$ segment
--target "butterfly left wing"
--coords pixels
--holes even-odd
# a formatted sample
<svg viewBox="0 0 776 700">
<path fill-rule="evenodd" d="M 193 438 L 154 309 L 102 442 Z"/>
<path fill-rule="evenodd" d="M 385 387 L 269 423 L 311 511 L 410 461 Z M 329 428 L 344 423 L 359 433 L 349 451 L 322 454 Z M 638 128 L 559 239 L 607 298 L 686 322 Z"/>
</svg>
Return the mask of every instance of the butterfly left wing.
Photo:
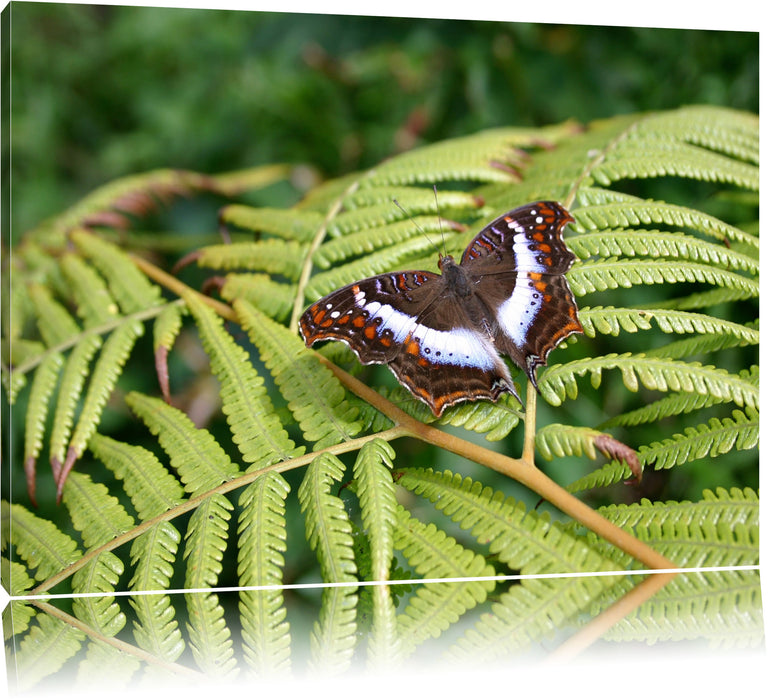
<svg viewBox="0 0 776 700">
<path fill-rule="evenodd" d="M 499 217 L 484 227 L 464 251 L 461 264 L 476 287 L 476 294 L 488 308 L 495 319 L 494 342 L 499 351 L 509 355 L 526 373 L 532 383 L 536 387 L 536 367 L 545 364 L 549 352 L 570 335 L 584 331 L 578 321 L 576 302 L 564 275 L 576 258 L 563 241 L 563 228 L 574 219 L 560 204 L 547 201 L 525 205 Z"/>
<path fill-rule="evenodd" d="M 516 393 L 508 369 L 487 336 L 469 323 L 456 298 L 444 284 L 440 276 L 429 272 L 410 271 L 381 275 L 363 280 L 335 291 L 318 301 L 305 311 L 298 324 L 307 346 L 322 340 L 333 339 L 348 343 L 363 364 L 383 363 L 387 365 L 402 384 L 414 395 L 425 402 L 438 417 L 447 406 L 463 401 L 484 398 L 494 401 L 505 391 Z"/>
</svg>

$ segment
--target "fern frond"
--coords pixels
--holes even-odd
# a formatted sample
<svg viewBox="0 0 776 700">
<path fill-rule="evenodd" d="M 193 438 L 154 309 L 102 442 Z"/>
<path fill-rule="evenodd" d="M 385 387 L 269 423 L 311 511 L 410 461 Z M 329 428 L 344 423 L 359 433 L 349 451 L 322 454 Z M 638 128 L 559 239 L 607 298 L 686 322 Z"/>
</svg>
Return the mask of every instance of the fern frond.
<svg viewBox="0 0 776 700">
<path fill-rule="evenodd" d="M 388 186 L 373 186 L 358 189 L 344 197 L 342 204 L 344 210 L 354 210 L 378 204 L 388 204 L 393 205 L 394 199 L 409 213 L 416 217 L 421 214 L 436 214 L 447 209 L 462 210 L 469 210 L 478 208 L 482 205 L 482 201 L 472 193 L 452 190 L 440 190 L 436 194 L 428 187 L 410 187 L 390 185 Z M 438 225 L 437 218 L 434 223 Z"/>
<path fill-rule="evenodd" d="M 103 340 L 99 335 L 87 335 L 81 338 L 70 353 L 60 379 L 60 384 L 49 442 L 49 454 L 52 464 L 62 464 L 65 459 L 67 447 L 75 417 L 76 408 L 87 376 L 89 372 L 89 366 L 93 357 L 102 346 Z"/>
<path fill-rule="evenodd" d="M 732 336 L 740 345 L 759 344 L 759 330 L 748 325 L 744 325 L 704 314 L 668 309 L 645 309 L 618 308 L 610 307 L 587 307 L 579 310 L 579 319 L 587 336 L 594 337 L 597 331 L 607 335 L 617 336 L 621 330 L 630 333 L 651 328 L 653 321 L 663 333 L 693 333 Z"/>
<path fill-rule="evenodd" d="M 20 597 L 27 591 L 31 590 L 36 582 L 28 575 L 27 568 L 20 562 L 11 560 L 3 555 L 0 559 L 0 580 L 7 591 L 11 596 Z M 14 627 L 3 627 L 4 637 L 7 638 L 12 634 Z M 3 518 L 7 515 L 5 507 L 3 507 Z M 7 549 L 5 542 L 2 548 Z"/>
<path fill-rule="evenodd" d="M 89 443 L 89 448 L 94 455 L 123 482 L 123 486 L 141 520 L 146 520 L 174 507 L 182 502 L 184 493 L 181 485 L 175 477 L 163 467 L 154 454 L 140 446 L 129 445 L 95 433 Z"/>
<path fill-rule="evenodd" d="M 720 403 L 722 400 L 708 395 L 676 393 L 654 401 L 634 410 L 614 416 L 595 427 L 599 430 L 603 430 L 616 426 L 632 426 L 653 423 L 668 417 L 688 413 Z"/>
<path fill-rule="evenodd" d="M 759 498 L 752 489 L 727 491 L 719 487 L 715 493 L 705 489 L 701 502 L 679 502 L 651 503 L 645 498 L 639 504 L 607 506 L 599 510 L 610 520 L 633 531 L 638 537 L 666 555 L 680 567 L 723 567 L 755 565 L 759 562 Z M 605 549 L 612 549 L 607 543 Z"/>
<path fill-rule="evenodd" d="M 318 450 L 347 440 L 357 435 L 361 430 L 361 424 L 357 420 L 358 408 L 350 403 L 343 387 L 304 345 L 299 335 L 264 316 L 247 301 L 237 299 L 234 304 L 240 323 L 259 350 L 262 361 L 269 370 L 303 433 L 306 440 L 314 443 L 313 450 Z"/>
<path fill-rule="evenodd" d="M 699 363 L 688 363 L 667 358 L 654 358 L 641 354 L 626 353 L 621 355 L 611 354 L 596 358 L 571 361 L 561 365 L 553 365 L 543 372 L 539 382 L 542 395 L 551 405 L 559 405 L 566 397 L 575 398 L 578 390 L 575 377 L 590 373 L 592 387 L 599 388 L 602 370 L 616 368 L 621 371 L 624 385 L 631 391 L 637 391 L 640 382 L 645 388 L 660 391 L 681 391 L 712 396 L 721 400 L 735 403 L 740 406 L 758 406 L 759 394 L 757 388 L 740 376 L 712 366 L 703 366 Z"/>
<path fill-rule="evenodd" d="M 398 504 L 392 477 L 390 471 L 395 453 L 389 444 L 381 439 L 374 439 L 360 449 L 354 468 L 354 487 L 360 503 L 363 525 L 369 540 L 372 564 L 371 581 L 388 581 L 390 577 L 390 568 L 393 557 L 393 531 L 396 521 Z"/>
<path fill-rule="evenodd" d="M 99 640 L 88 642 L 86 655 L 78 665 L 78 671 L 75 682 L 79 687 L 95 691 L 104 686 L 104 678 L 109 675 L 112 687 L 118 689 L 126 687 L 141 666 L 141 661 L 136 657 Z"/>
<path fill-rule="evenodd" d="M 575 265 L 566 275 L 573 292 L 581 297 L 594 292 L 620 288 L 629 288 L 635 285 L 648 285 L 685 282 L 706 283 L 735 290 L 739 298 L 753 298 L 759 295 L 759 281 L 738 274 L 699 263 L 687 262 L 674 262 L 667 260 L 622 260 L 613 258 L 603 260 L 591 261 Z"/>
<path fill-rule="evenodd" d="M 247 590 L 259 586 L 282 586 L 282 570 L 286 548 L 285 499 L 291 488 L 279 473 L 267 472 L 252 483 L 242 493 L 239 500 L 240 509 L 238 532 L 238 575 L 241 588 L 239 605 L 244 655 L 251 669 L 261 675 L 291 670 L 290 628 L 281 590 Z"/>
<path fill-rule="evenodd" d="M 665 440 L 653 443 L 638 450 L 639 458 L 643 464 L 652 464 L 655 470 L 670 468 L 711 455 L 715 456 L 726 453 L 733 449 L 742 450 L 751 449 L 757 446 L 759 439 L 759 412 L 754 408 L 746 405 L 745 412 L 734 410 L 731 417 L 726 417 L 721 421 L 714 416 L 709 422 L 686 428 L 683 432 Z M 618 463 L 611 463 L 585 476 L 566 487 L 571 492 L 609 485 L 627 476 L 627 469 Z"/>
<path fill-rule="evenodd" d="M 294 301 L 295 291 L 292 286 L 272 280 L 269 275 L 258 273 L 241 274 L 237 273 L 231 273 L 226 276 L 225 281 L 220 291 L 223 298 L 232 302 L 238 299 L 243 299 L 248 302 L 271 318 L 280 321 L 286 320 L 290 315 Z"/>
<path fill-rule="evenodd" d="M 60 620 L 41 612 L 35 616 L 35 624 L 21 641 L 15 656 L 16 690 L 22 692 L 36 686 L 43 679 L 54 674 L 81 649 L 86 636 L 84 632 L 71 626 Z"/>
<path fill-rule="evenodd" d="M 184 651 L 185 646 L 176 618 L 176 613 L 168 595 L 160 593 L 143 595 L 143 591 L 161 591 L 168 588 L 173 571 L 173 564 L 181 538 L 180 533 L 171 523 L 162 521 L 132 541 L 130 557 L 133 568 L 133 575 L 128 588 L 140 594 L 131 596 L 129 601 L 136 614 L 134 625 L 134 636 L 139 646 L 160 659 L 169 662 L 175 661 Z"/>
<path fill-rule="evenodd" d="M 70 235 L 80 253 L 90 260 L 106 280 L 112 296 L 120 306 L 124 314 L 128 314 L 149 309 L 162 303 L 160 288 L 152 283 L 137 267 L 122 250 L 108 241 L 82 230 L 74 230 Z"/>
<path fill-rule="evenodd" d="M 489 551 L 514 570 L 519 570 L 523 573 L 540 574 L 603 570 L 608 571 L 617 568 L 612 562 L 604 559 L 580 540 L 568 539 L 562 528 L 533 512 L 526 512 L 525 505 L 469 478 L 464 478 L 447 470 L 443 473 L 428 469 L 410 468 L 403 471 L 398 483 L 425 498 L 463 529 L 469 530 L 479 543 L 487 544 Z"/>
<path fill-rule="evenodd" d="M 28 408 L 25 419 L 24 454 L 25 469 L 29 480 L 32 476 L 31 472 L 43 446 L 43 435 L 46 425 L 46 420 L 49 410 L 49 401 L 56 386 L 60 371 L 64 363 L 64 357 L 59 353 L 53 353 L 44 359 L 36 370 L 30 390 Z M 29 491 L 34 494 L 34 486 Z"/>
<path fill-rule="evenodd" d="M 682 574 L 674 579 L 635 612 L 621 620 L 605 634 L 605 639 L 614 642 L 645 642 L 652 645 L 659 642 L 706 641 L 713 650 L 761 646 L 765 635 L 760 575 L 758 570 L 725 571 Z M 612 598 L 621 593 L 616 589 L 611 590 Z M 602 599 L 598 604 L 606 605 L 608 601 Z"/>
<path fill-rule="evenodd" d="M 78 597 L 73 600 L 73 613 L 77 618 L 105 636 L 112 637 L 122 630 L 126 623 L 126 617 L 110 593 L 114 592 L 120 577 L 124 570 L 123 562 L 113 552 L 105 552 L 80 569 L 73 576 L 73 593 L 101 593 L 106 595 L 98 596 Z"/>
<path fill-rule="evenodd" d="M 430 216 L 428 217 L 419 217 L 413 221 L 405 219 L 386 224 L 374 224 L 368 220 L 362 222 L 352 222 L 355 232 L 341 232 L 340 237 L 330 239 L 316 250 L 313 257 L 314 263 L 323 269 L 330 269 L 332 265 L 347 259 L 376 252 L 388 252 L 407 241 L 422 238 L 427 241 L 426 236 L 432 236 L 435 241 L 439 235 L 451 234 L 455 231 L 450 224 Z M 399 213 L 397 218 L 406 216 L 394 207 Z M 365 224 L 372 224 L 373 228 L 367 228 Z M 358 227 L 358 223 L 364 223 L 363 227 Z M 342 215 L 333 221 L 338 222 Z M 424 236 L 421 231 L 426 232 Z"/>
<path fill-rule="evenodd" d="M 396 185 L 418 183 L 437 183 L 447 181 L 475 180 L 485 182 L 509 182 L 515 179 L 513 172 L 520 163 L 516 146 L 533 144 L 541 132 L 530 129 L 503 128 L 488 130 L 472 135 L 434 144 L 398 155 L 369 172 L 364 178 L 364 186 Z M 542 130 L 541 137 L 551 141 L 568 133 L 570 124 L 558 126 L 555 134 Z M 503 164 L 503 168 L 493 168 L 493 162 Z"/>
<path fill-rule="evenodd" d="M 301 263 L 304 251 L 300 244 L 292 240 L 269 239 L 253 242 L 237 242 L 229 244 L 213 245 L 200 249 L 196 263 L 201 267 L 208 267 L 227 271 L 236 270 L 244 270 L 264 272 L 273 275 L 281 275 L 292 281 L 298 280 L 301 270 Z"/>
<path fill-rule="evenodd" d="M 179 334 L 182 327 L 182 318 L 187 309 L 178 302 L 167 304 L 158 316 L 154 319 L 153 334 L 153 344 L 155 352 L 160 348 L 164 348 L 169 351 L 173 346 Z"/>
<path fill-rule="evenodd" d="M 575 229 L 581 233 L 590 231 L 656 225 L 666 225 L 689 228 L 719 240 L 743 243 L 755 250 L 759 248 L 759 241 L 756 237 L 704 212 L 673 204 L 653 201 L 634 201 L 630 200 L 578 208 L 574 210 Z"/>
<path fill-rule="evenodd" d="M 640 256 L 659 258 L 690 260 L 713 265 L 723 268 L 742 270 L 753 274 L 759 273 L 759 263 L 757 259 L 724 246 L 706 241 L 690 235 L 652 230 L 619 229 L 615 231 L 603 231 L 577 235 L 569 240 L 569 246 L 581 261 L 596 256 L 605 258 L 627 256 L 631 257 Z"/>
<path fill-rule="evenodd" d="M 474 578 L 478 580 L 447 582 L 430 582 L 421 586 L 409 600 L 403 612 L 397 619 L 403 654 L 407 655 L 428 638 L 437 637 L 469 610 L 484 602 L 487 596 L 495 587 L 495 580 L 487 578 L 494 575 L 494 570 L 481 555 L 463 547 L 431 523 L 423 523 L 412 517 L 408 511 L 399 506 L 395 536 L 395 545 L 404 555 L 417 574 L 429 578 Z"/>
<path fill-rule="evenodd" d="M 223 554 L 227 545 L 228 525 L 233 506 L 223 494 L 216 494 L 206 499 L 197 507 L 189 521 L 185 539 L 184 559 L 186 563 L 185 588 L 191 590 L 185 594 L 188 613 L 188 629 L 194 659 L 203 671 L 220 676 L 229 675 L 233 672 L 237 662 L 233 655 L 231 635 L 224 619 L 224 611 L 216 595 L 197 590 L 215 586 L 222 569 Z"/>
<path fill-rule="evenodd" d="M 93 268 L 73 253 L 67 253 L 60 258 L 60 266 L 76 304 L 76 310 L 79 316 L 83 321 L 86 328 L 98 326 L 116 318 L 119 310 L 117 305 L 104 281 Z"/>
<path fill-rule="evenodd" d="M 30 628 L 30 623 L 36 614 L 36 609 L 21 600 L 12 600 L 6 606 L 2 612 L 2 625 L 4 642 L 15 637 L 19 638 Z M 8 577 L 4 577 L 2 581 L 6 581 L 20 578 L 20 573 L 24 573 L 24 566 L 15 562 L 10 562 L 13 570 Z M 4 557 L 1 561 L 4 568 L 8 562 Z M 29 589 L 25 589 L 19 593 L 22 593 Z M 11 595 L 17 595 L 12 592 Z"/>
<path fill-rule="evenodd" d="M 136 341 L 143 333 L 144 327 L 139 321 L 130 320 L 118 326 L 105 341 L 91 377 L 81 412 L 72 434 L 68 448 L 68 455 L 81 456 L 89 440 L 96 430 L 103 410 Z"/>
<path fill-rule="evenodd" d="M 178 472 L 186 490 L 195 497 L 237 476 L 239 469 L 230 459 L 212 435 L 207 430 L 197 429 L 188 417 L 182 412 L 159 399 L 132 392 L 125 399 L 129 407 L 146 425 L 153 435 L 157 436 L 160 444 L 170 458 L 170 464 Z"/>
<path fill-rule="evenodd" d="M 2 519 L 8 526 L 3 528 L 4 547 L 8 547 L 10 532 L 13 532 L 13 545 L 19 557 L 25 562 L 27 570 L 34 573 L 35 580 L 44 581 L 80 559 L 82 555 L 75 540 L 59 530 L 57 526 L 51 522 L 35 515 L 19 504 L 10 504 L 3 499 L 2 504 Z"/>
<path fill-rule="evenodd" d="M 342 500 L 329 492 L 333 482 L 341 480 L 344 474 L 344 465 L 333 455 L 323 453 L 311 462 L 299 487 L 299 499 L 305 520 L 305 535 L 308 542 L 315 551 L 325 581 L 335 583 L 356 582 L 357 570 L 353 548 L 352 527 Z M 349 666 L 354 653 L 356 641 L 356 607 L 358 598 L 356 586 L 338 586 L 324 588 L 320 616 L 313 626 L 311 648 L 312 660 L 316 668 L 327 673 L 340 672 Z"/>
<path fill-rule="evenodd" d="M 755 166 L 700 147 L 661 138 L 647 138 L 635 131 L 633 140 L 625 139 L 607 154 L 606 159 L 591 170 L 591 174 L 597 182 L 606 186 L 623 179 L 639 179 L 671 176 L 686 177 L 702 181 L 728 183 L 752 190 L 759 189 L 759 169 Z"/>
<path fill-rule="evenodd" d="M 253 467 L 267 466 L 303 453 L 304 446 L 296 447 L 283 428 L 266 392 L 263 381 L 251 364 L 247 352 L 238 346 L 226 332 L 215 313 L 191 295 L 186 295 L 186 301 L 199 327 L 204 347 L 210 358 L 212 369 L 219 380 L 224 412 L 233 434 L 234 441 L 242 454 L 244 461 Z"/>
<path fill-rule="evenodd" d="M 557 635 L 559 630 L 578 624 L 578 619 L 618 580 L 615 576 L 526 579 L 510 587 L 479 619 L 473 627 L 465 632 L 446 652 L 446 656 L 452 660 L 471 662 L 490 663 L 526 650 L 533 641 L 540 641 L 544 643 Z"/>
<path fill-rule="evenodd" d="M 38 330 L 45 343 L 49 347 L 53 347 L 67 341 L 78 334 L 81 330 L 66 308 L 53 298 L 48 288 L 40 284 L 30 284 L 28 288 L 29 294 L 35 313 Z"/>
<path fill-rule="evenodd" d="M 306 298 L 312 300 L 326 294 L 355 280 L 394 270 L 420 255 L 433 250 L 438 250 L 442 243 L 441 237 L 437 234 L 430 234 L 426 236 L 414 236 L 409 239 L 380 250 L 370 255 L 366 255 L 352 262 L 340 265 L 335 268 L 318 274 L 311 278 L 305 289 Z"/>
<path fill-rule="evenodd" d="M 72 472 L 66 483 L 63 492 L 63 502 L 68 509 L 73 525 L 80 533 L 85 546 L 91 548 L 101 545 L 131 529 L 135 524 L 133 519 L 115 497 L 111 495 L 104 484 L 93 482 L 87 474 Z"/>
<path fill-rule="evenodd" d="M 220 213 L 221 222 L 251 231 L 266 233 L 285 239 L 301 242 L 310 241 L 324 220 L 323 216 L 313 211 L 306 211 L 298 209 L 282 209 L 267 207 L 252 207 L 236 204 L 232 204 L 223 208 Z"/>
</svg>

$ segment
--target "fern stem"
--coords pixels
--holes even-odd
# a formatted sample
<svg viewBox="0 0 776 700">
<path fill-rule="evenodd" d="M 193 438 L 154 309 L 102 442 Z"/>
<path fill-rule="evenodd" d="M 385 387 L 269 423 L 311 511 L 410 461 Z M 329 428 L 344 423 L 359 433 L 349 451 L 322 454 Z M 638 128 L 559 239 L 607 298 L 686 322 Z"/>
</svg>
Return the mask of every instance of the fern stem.
<svg viewBox="0 0 776 700">
<path fill-rule="evenodd" d="M 606 632 L 658 592 L 674 578 L 678 572 L 655 573 L 648 576 L 626 594 L 619 598 L 608 608 L 598 615 L 581 629 L 564 642 L 549 655 L 548 660 L 553 663 L 565 662 L 574 658 L 603 636 Z"/>
<path fill-rule="evenodd" d="M 27 601 L 50 616 L 60 620 L 70 627 L 80 630 L 93 639 L 104 643 L 124 653 L 139 659 L 153 666 L 163 668 L 179 676 L 183 676 L 195 679 L 201 679 L 205 677 L 203 673 L 176 663 L 164 661 L 158 656 L 115 638 L 104 635 L 78 619 L 59 609 L 47 602 L 40 600 Z"/>
<path fill-rule="evenodd" d="M 231 307 L 196 291 L 175 277 L 165 272 L 156 266 L 139 256 L 131 253 L 127 253 L 137 267 L 151 279 L 173 292 L 179 297 L 183 297 L 185 293 L 195 294 L 200 301 L 214 309 L 217 313 L 228 320 L 236 322 L 237 316 Z M 157 311 L 160 312 L 163 307 L 159 307 Z"/>
<path fill-rule="evenodd" d="M 377 408 L 394 422 L 397 428 L 403 428 L 403 434 L 417 438 L 511 477 L 532 490 L 575 520 L 645 565 L 654 569 L 676 569 L 675 564 L 640 540 L 618 527 L 554 482 L 530 462 L 522 458 L 516 459 L 493 451 L 437 429 L 414 419 L 384 397 L 320 355 L 319 360 L 326 365 L 348 389 Z"/>
<path fill-rule="evenodd" d="M 522 455 L 522 460 L 531 465 L 535 465 L 535 447 L 536 425 L 536 412 L 537 406 L 536 399 L 537 391 L 529 381 L 527 384 L 526 399 L 524 418 L 524 439 Z"/>
</svg>

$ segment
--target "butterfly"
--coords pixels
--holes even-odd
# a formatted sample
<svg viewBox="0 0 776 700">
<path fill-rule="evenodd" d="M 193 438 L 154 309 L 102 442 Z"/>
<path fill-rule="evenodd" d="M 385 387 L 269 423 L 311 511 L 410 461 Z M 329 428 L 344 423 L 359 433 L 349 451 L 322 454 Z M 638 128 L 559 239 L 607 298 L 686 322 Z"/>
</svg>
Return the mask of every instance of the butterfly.
<svg viewBox="0 0 776 700">
<path fill-rule="evenodd" d="M 404 387 L 429 406 L 435 417 L 455 403 L 483 399 L 494 401 L 505 391 L 518 397 L 511 375 L 500 354 L 508 355 L 524 372 L 536 388 L 536 367 L 546 365 L 548 353 L 571 334 L 583 332 L 574 296 L 564 276 L 576 258 L 563 241 L 563 228 L 575 219 L 557 202 L 542 201 L 521 206 L 491 221 L 469 242 L 458 265 L 450 255 L 439 255 L 438 266 L 441 274 L 415 270 L 382 274 L 346 285 L 312 304 L 300 317 L 299 328 L 307 346 L 330 338 L 347 343 L 363 364 L 386 364 Z"/>
</svg>

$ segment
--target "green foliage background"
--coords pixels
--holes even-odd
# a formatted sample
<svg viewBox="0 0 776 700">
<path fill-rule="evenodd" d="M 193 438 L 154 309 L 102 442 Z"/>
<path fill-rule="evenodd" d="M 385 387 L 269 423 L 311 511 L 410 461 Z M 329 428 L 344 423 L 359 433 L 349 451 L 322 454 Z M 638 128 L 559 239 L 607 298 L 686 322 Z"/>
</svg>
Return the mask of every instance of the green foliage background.
<svg viewBox="0 0 776 700">
<path fill-rule="evenodd" d="M 573 118 L 583 123 L 617 114 L 711 103 L 758 113 L 758 34 L 740 32 L 461 21 L 26 3 L 11 4 L 13 236 L 17 236 L 110 179 L 159 167 L 176 167 L 215 173 L 272 162 L 303 162 L 313 165 L 326 178 L 369 167 L 400 150 L 494 126 L 542 126 Z M 199 209 L 192 210 L 191 222 L 204 220 Z"/>
</svg>

